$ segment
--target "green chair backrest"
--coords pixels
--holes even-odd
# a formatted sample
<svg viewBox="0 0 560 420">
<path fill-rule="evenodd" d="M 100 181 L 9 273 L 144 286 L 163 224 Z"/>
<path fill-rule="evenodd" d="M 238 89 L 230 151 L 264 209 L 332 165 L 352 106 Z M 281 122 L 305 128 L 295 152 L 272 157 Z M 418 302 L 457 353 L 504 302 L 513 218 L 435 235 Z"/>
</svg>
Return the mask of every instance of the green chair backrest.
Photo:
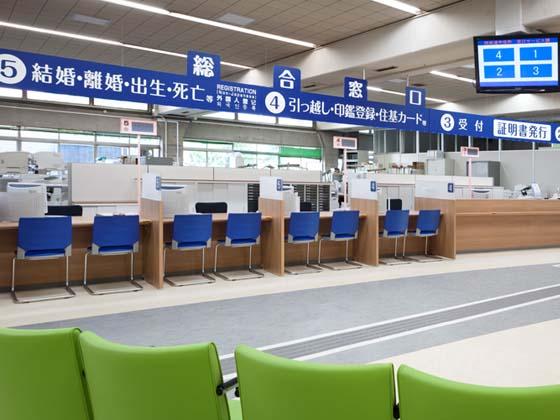
<svg viewBox="0 0 560 420">
<path fill-rule="evenodd" d="M 393 368 L 391 364 L 363 365 L 326 365 L 288 360 L 264 353 L 246 346 L 239 346 L 235 351 L 243 420 L 310 420 L 314 419 L 327 420 L 392 420 L 395 400 Z"/>
<path fill-rule="evenodd" d="M 78 338 L 80 333 L 79 329 L 33 330 L 0 329 L 0 418 L 7 420 L 86 420 L 90 418 L 82 374 L 78 344 Z"/>
<path fill-rule="evenodd" d="M 221 370 L 215 346 L 210 343 L 171 347 L 132 347 L 109 342 L 88 331 L 80 335 L 80 343 L 82 351 L 87 385 L 90 397 L 94 420 L 229 420 L 227 400 L 225 395 L 217 396 L 216 389 L 222 382 Z"/>
<path fill-rule="evenodd" d="M 399 405 L 402 420 L 525 420 L 533 419 L 544 420 L 560 420 L 560 386 L 552 386 L 525 388 L 510 388 L 490 387 L 466 384 L 451 381 L 432 376 L 403 365 L 398 370 Z"/>
</svg>

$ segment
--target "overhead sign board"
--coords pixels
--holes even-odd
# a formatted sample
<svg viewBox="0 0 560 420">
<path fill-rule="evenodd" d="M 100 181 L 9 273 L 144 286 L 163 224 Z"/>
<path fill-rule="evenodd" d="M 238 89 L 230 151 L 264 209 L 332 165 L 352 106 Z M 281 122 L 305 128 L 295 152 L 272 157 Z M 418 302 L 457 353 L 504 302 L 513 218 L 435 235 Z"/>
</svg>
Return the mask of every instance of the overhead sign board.
<svg viewBox="0 0 560 420">
<path fill-rule="evenodd" d="M 357 144 L 358 140 L 357 138 L 349 137 L 334 136 L 333 139 L 333 148 L 335 149 L 339 149 L 356 150 L 357 148 Z"/>
<path fill-rule="evenodd" d="M 479 148 L 477 147 L 468 147 L 462 146 L 460 152 L 461 150 L 461 156 L 471 158 L 478 158 L 479 156 Z"/>
<path fill-rule="evenodd" d="M 150 120 L 143 120 L 135 119 L 121 118 L 120 131 L 123 134 L 142 135 L 146 135 L 157 136 L 157 122 Z"/>
</svg>

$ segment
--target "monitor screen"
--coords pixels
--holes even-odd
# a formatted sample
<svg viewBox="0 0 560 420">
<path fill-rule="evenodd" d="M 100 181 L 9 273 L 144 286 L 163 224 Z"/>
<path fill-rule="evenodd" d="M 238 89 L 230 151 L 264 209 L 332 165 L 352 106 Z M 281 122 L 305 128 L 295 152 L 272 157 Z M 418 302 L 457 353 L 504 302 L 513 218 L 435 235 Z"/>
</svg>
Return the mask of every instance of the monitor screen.
<svg viewBox="0 0 560 420">
<path fill-rule="evenodd" d="M 556 34 L 544 35 L 544 34 L 537 35 L 497 36 L 474 37 L 476 81 L 478 93 L 508 93 L 556 91 L 560 90 L 559 70 L 559 42 L 560 36 Z"/>
</svg>

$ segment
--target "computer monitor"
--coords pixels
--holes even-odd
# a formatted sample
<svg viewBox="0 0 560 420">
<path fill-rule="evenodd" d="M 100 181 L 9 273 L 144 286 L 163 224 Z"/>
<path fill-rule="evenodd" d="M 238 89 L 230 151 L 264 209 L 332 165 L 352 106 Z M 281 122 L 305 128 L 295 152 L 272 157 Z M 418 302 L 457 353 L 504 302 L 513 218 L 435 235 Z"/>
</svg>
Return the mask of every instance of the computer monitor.
<svg viewBox="0 0 560 420">
<path fill-rule="evenodd" d="M 20 152 L 15 151 L 11 152 L 4 152 L 0 153 L 0 174 L 15 173 L 20 174 L 24 174 L 28 173 L 29 167 L 29 153 L 25 152 Z"/>
<path fill-rule="evenodd" d="M 177 214 L 185 214 L 192 213 L 193 200 L 192 199 L 192 187 L 185 185 L 164 184 L 161 187 L 164 217 L 172 217 Z"/>
<path fill-rule="evenodd" d="M 38 152 L 33 154 L 34 159 L 38 170 L 64 170 L 65 166 L 64 160 L 62 154 L 55 152 L 44 152 Z"/>
<path fill-rule="evenodd" d="M 17 221 L 21 217 L 38 217 L 43 216 L 48 212 L 46 185 L 44 184 L 18 183 L 8 183 L 7 190 L 7 220 Z"/>
</svg>

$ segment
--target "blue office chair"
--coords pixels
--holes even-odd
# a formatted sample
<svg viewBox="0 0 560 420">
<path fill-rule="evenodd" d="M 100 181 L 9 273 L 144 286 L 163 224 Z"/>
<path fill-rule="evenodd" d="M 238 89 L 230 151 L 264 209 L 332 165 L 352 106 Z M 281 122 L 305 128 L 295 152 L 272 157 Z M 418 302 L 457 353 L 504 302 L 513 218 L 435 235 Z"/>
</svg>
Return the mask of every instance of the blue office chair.
<svg viewBox="0 0 560 420">
<path fill-rule="evenodd" d="M 425 251 L 424 256 L 412 256 L 408 258 L 418 262 L 431 262 L 440 261 L 444 258 L 428 254 L 428 241 L 430 237 L 433 237 L 438 235 L 441 216 L 441 210 L 420 210 L 417 219 L 415 235 L 416 237 L 425 238 Z"/>
<path fill-rule="evenodd" d="M 302 212 L 291 212 L 288 230 L 287 242 L 291 244 L 307 244 L 306 262 L 305 266 L 298 265 L 294 266 L 289 266 L 285 268 L 285 273 L 296 275 L 313 273 L 323 271 L 319 268 L 310 264 L 310 244 L 319 240 L 319 228 L 320 216 L 319 212 L 307 211 Z"/>
<path fill-rule="evenodd" d="M 217 242 L 215 249 L 214 262 L 214 274 L 225 280 L 231 281 L 263 277 L 264 275 L 252 268 L 252 247 L 260 243 L 261 228 L 262 216 L 260 212 L 254 213 L 229 213 L 226 228 L 226 238 Z M 249 247 L 249 260 L 248 273 L 226 275 L 226 273 L 217 273 L 218 249 L 221 246 L 234 248 L 245 247 Z"/>
<path fill-rule="evenodd" d="M 70 217 L 65 217 L 53 216 L 51 217 L 23 217 L 19 219 L 18 228 L 17 248 L 16 253 L 12 261 L 12 276 L 11 291 L 12 297 L 15 303 L 26 303 L 49 300 L 70 298 L 76 295 L 69 285 L 69 257 L 71 256 L 72 236 L 72 223 Z M 30 297 L 18 298 L 15 288 L 16 270 L 16 260 L 36 260 L 61 259 L 62 257 L 65 261 L 65 292 L 62 294 L 43 295 L 35 297 Z"/>
<path fill-rule="evenodd" d="M 138 215 L 126 215 L 104 216 L 97 215 L 94 219 L 93 230 L 92 246 L 86 251 L 84 259 L 84 275 L 83 286 L 90 294 L 97 295 L 101 295 L 114 293 L 135 292 L 142 290 L 142 286 L 134 280 L 134 255 L 139 249 L 140 224 Z M 103 285 L 89 286 L 87 281 L 88 259 L 89 255 L 106 256 L 130 255 L 130 285 L 123 287 L 113 287 L 109 285 Z"/>
<path fill-rule="evenodd" d="M 359 211 L 355 210 L 338 210 L 333 212 L 331 224 L 331 231 L 329 235 L 321 237 L 319 241 L 319 248 L 318 263 L 320 267 L 324 267 L 333 270 L 342 270 L 362 268 L 362 265 L 354 261 L 349 261 L 349 241 L 356 239 L 358 237 L 359 215 Z M 345 241 L 345 259 L 343 262 L 321 263 L 321 245 L 323 241 Z"/>
<path fill-rule="evenodd" d="M 165 281 L 175 287 L 216 282 L 215 279 L 205 273 L 205 249 L 211 247 L 212 231 L 212 214 L 189 214 L 187 215 L 174 215 L 172 235 L 172 242 L 165 245 L 163 252 L 163 256 L 164 274 L 166 265 L 167 254 L 167 250 L 182 251 L 202 250 L 202 264 L 201 275 L 195 275 L 183 276 L 179 275 L 169 276 L 165 276 Z"/>
<path fill-rule="evenodd" d="M 383 238 L 395 239 L 395 245 L 394 258 L 384 258 L 380 259 L 381 263 L 389 265 L 406 264 L 411 262 L 404 259 L 406 248 L 406 239 L 408 230 L 409 216 L 409 210 L 388 210 L 385 215 L 383 233 Z M 403 237 L 403 251 L 401 259 L 397 255 L 398 239 Z"/>
</svg>

